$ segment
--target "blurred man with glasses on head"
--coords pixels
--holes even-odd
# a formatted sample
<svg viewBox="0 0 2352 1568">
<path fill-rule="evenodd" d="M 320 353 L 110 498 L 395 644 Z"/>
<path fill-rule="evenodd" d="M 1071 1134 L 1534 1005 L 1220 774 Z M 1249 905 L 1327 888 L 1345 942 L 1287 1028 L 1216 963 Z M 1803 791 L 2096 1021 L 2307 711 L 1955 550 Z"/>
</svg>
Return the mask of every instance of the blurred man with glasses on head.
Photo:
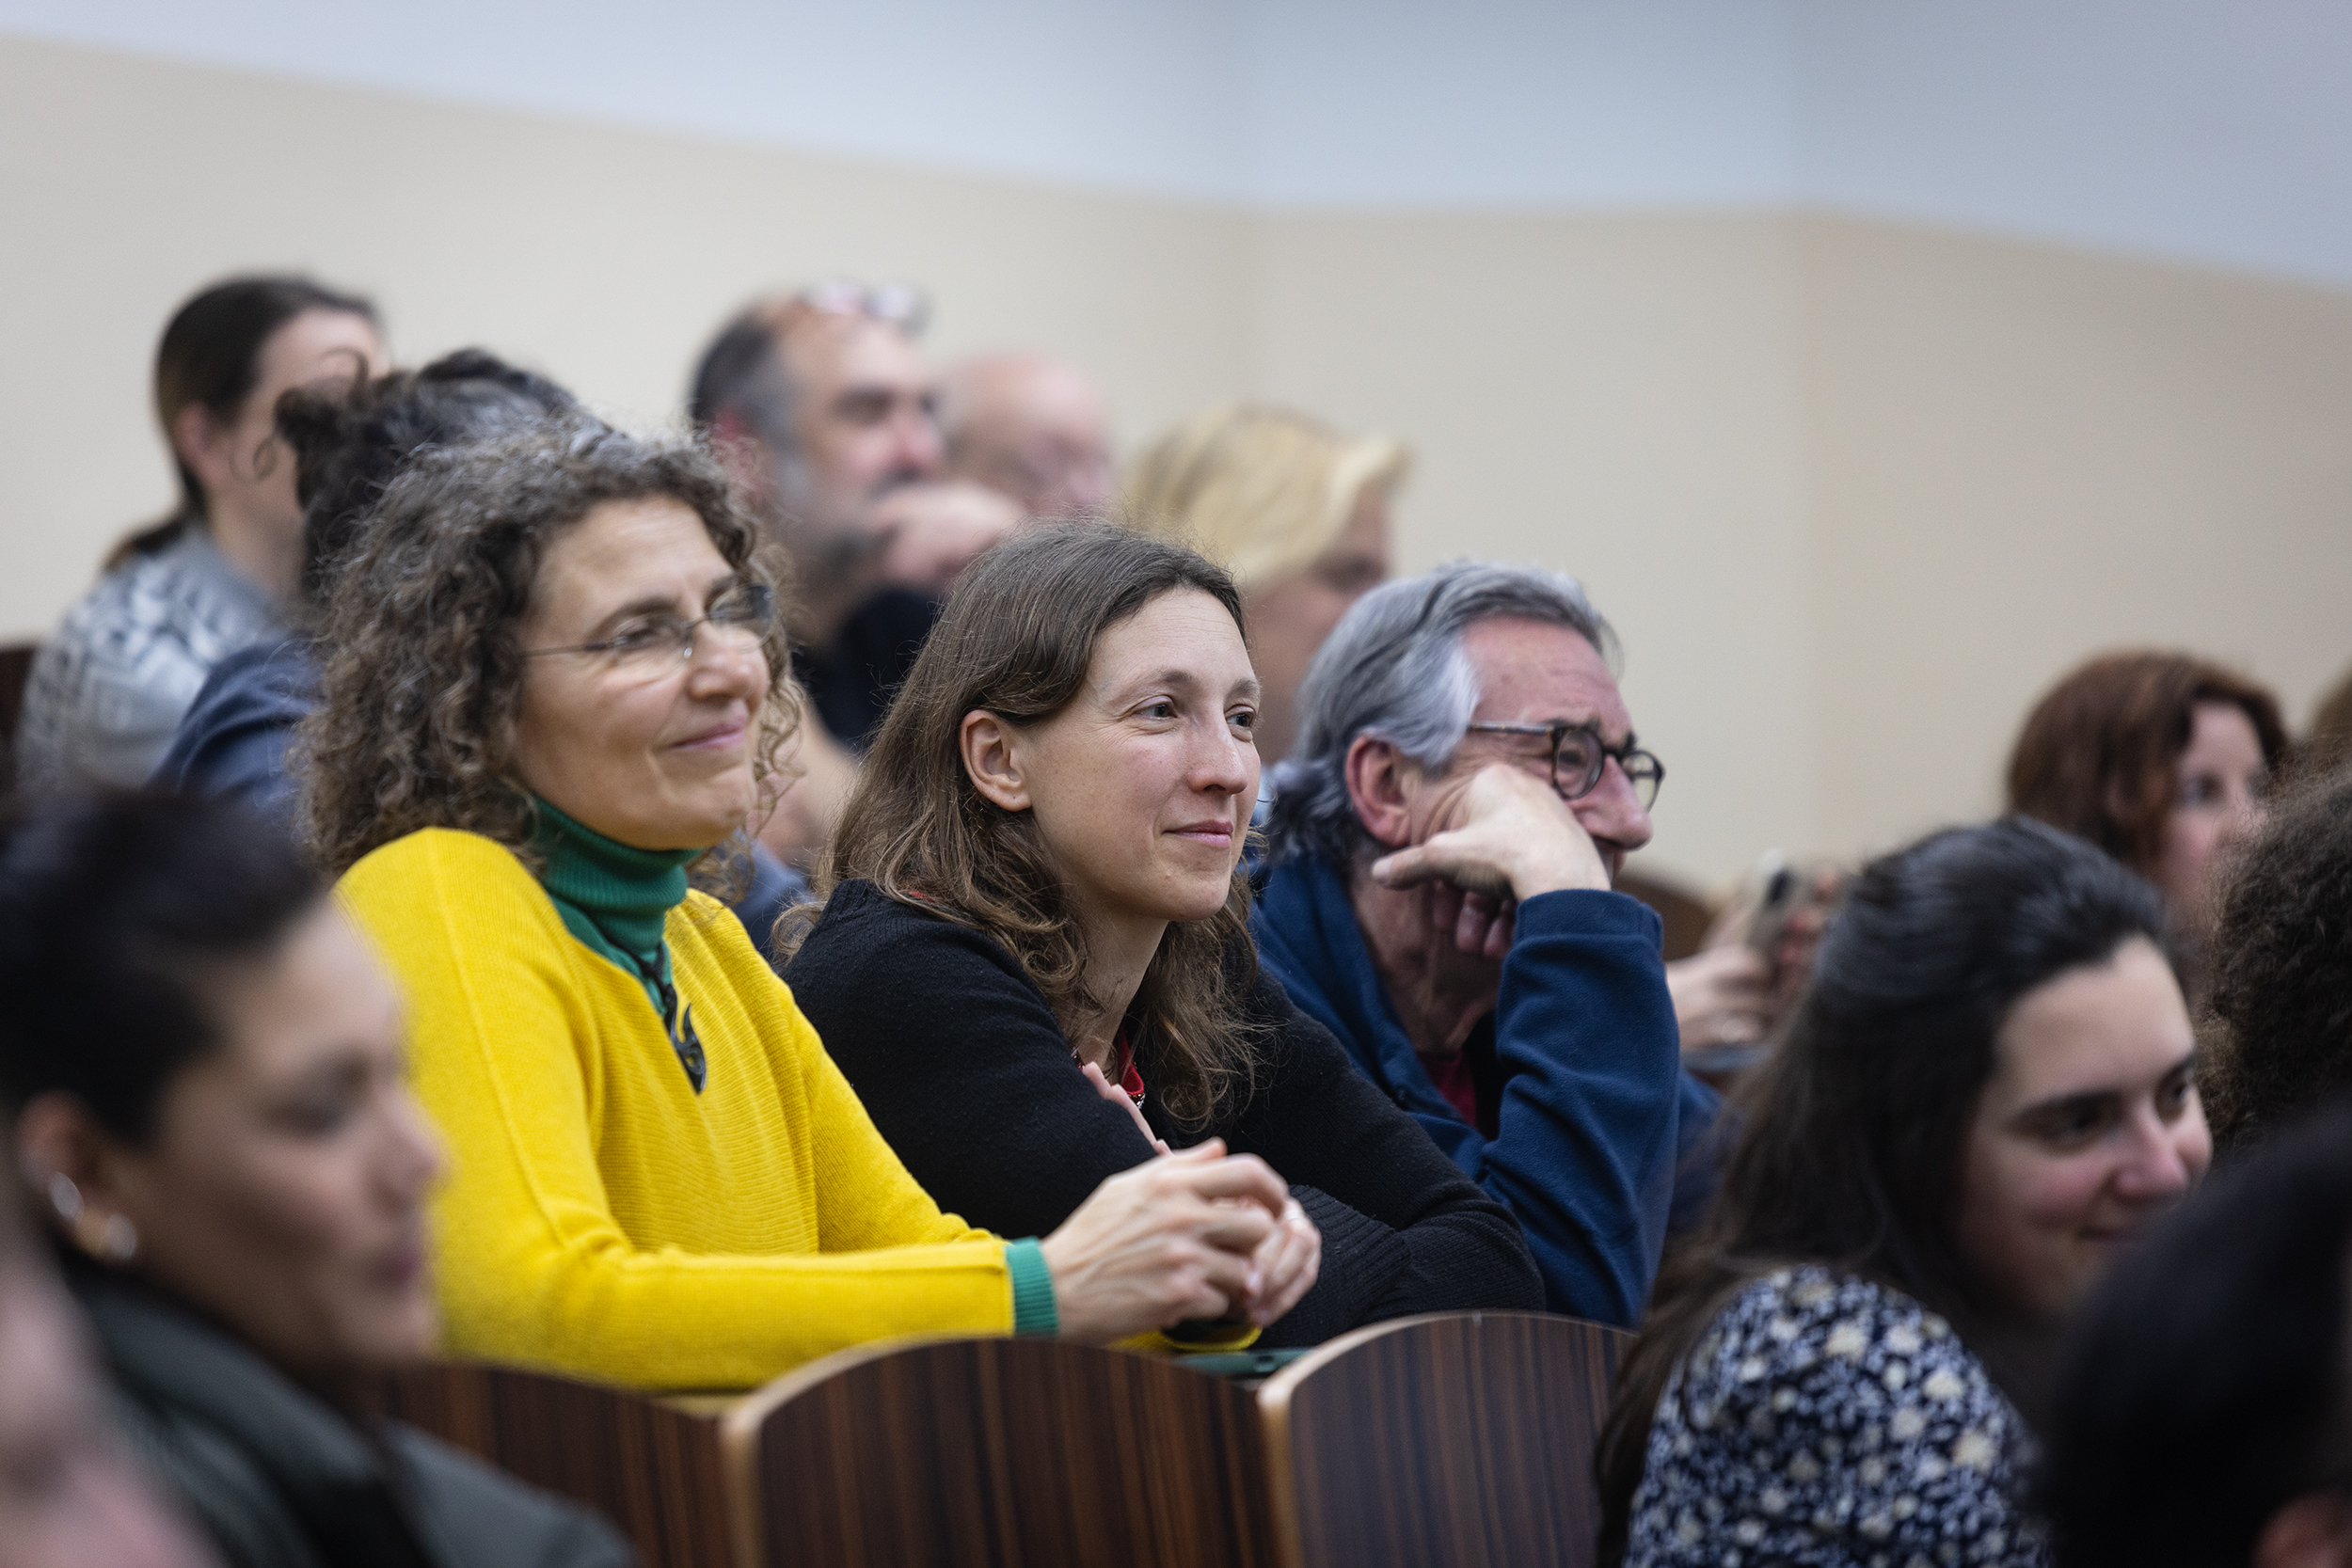
<svg viewBox="0 0 2352 1568">
<path fill-rule="evenodd" d="M 1682 1072 L 1656 914 L 1611 887 L 1627 855 L 1647 842 L 1663 765 L 1639 747 L 1612 668 L 1613 635 L 1573 579 L 1533 568 L 1458 562 L 1374 590 L 1349 610 L 1311 662 L 1299 694 L 1299 740 L 1277 774 L 1261 897 L 1251 918 L 1262 958 L 1302 1008 L 1337 1033 L 1358 1066 L 1419 1119 L 1438 1144 L 1518 1217 L 1542 1271 L 1551 1309 L 1629 1327 L 1638 1322 L 1662 1251 L 1671 1206 L 1704 1202 L 1703 1176 L 1677 1196 L 1677 1174 L 1720 1108 L 1717 1097 Z"/>
<path fill-rule="evenodd" d="M 704 353 L 693 378 L 690 409 L 791 560 L 795 673 L 822 728 L 809 727 L 795 758 L 803 774 L 762 836 L 786 860 L 813 864 L 853 774 L 855 762 L 928 634 L 946 588 L 968 563 L 1019 524 L 1019 507 L 993 489 L 946 477 L 936 381 L 917 344 L 929 306 L 915 289 L 834 281 L 751 305 L 726 325 Z"/>
</svg>

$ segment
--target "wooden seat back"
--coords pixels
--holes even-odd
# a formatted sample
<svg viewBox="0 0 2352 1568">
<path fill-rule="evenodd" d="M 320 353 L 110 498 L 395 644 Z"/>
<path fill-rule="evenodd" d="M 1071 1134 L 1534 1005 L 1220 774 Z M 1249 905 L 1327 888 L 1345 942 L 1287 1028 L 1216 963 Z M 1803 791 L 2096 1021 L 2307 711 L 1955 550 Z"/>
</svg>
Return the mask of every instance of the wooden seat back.
<svg viewBox="0 0 2352 1568">
<path fill-rule="evenodd" d="M 772 1383 L 728 1413 L 723 1427 L 732 1493 L 747 1504 L 738 1522 L 740 1560 L 749 1565 L 826 1564 L 830 1568 L 1053 1568 L 1112 1563 L 1122 1568 L 1272 1568 L 1274 1551 L 1255 1408 L 1243 1389 L 1166 1359 L 1040 1339 L 906 1339 L 842 1352 Z"/>
<path fill-rule="evenodd" d="M 1488 1568 L 1590 1564 L 1599 1522 L 1593 1460 L 1618 1362 L 1633 1336 L 1587 1322 L 1541 1314 L 1485 1313 L 1412 1318 L 1369 1327 L 1331 1341 L 1268 1380 L 1258 1391 L 1276 1525 L 1286 1568 Z"/>
<path fill-rule="evenodd" d="M 386 1413 L 472 1453 L 528 1482 L 587 1505 L 605 1515 L 633 1543 L 647 1568 L 733 1568 L 735 1551 L 716 1412 L 702 1415 L 640 1393 L 518 1370 L 439 1362 L 395 1374 L 385 1392 Z"/>
</svg>

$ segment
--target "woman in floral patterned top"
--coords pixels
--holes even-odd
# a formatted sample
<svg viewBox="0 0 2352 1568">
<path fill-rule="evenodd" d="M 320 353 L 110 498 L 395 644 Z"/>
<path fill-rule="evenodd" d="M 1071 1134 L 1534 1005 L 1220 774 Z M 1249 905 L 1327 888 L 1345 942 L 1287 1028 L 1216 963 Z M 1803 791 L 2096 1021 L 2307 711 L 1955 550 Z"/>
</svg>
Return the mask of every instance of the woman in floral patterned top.
<svg viewBox="0 0 2352 1568">
<path fill-rule="evenodd" d="M 2059 1323 L 2118 1246 L 2182 1196 L 2209 1162 L 2210 1141 L 2193 1086 L 2194 1041 L 2154 892 L 2096 848 L 2040 825 L 2017 818 L 1933 835 L 1865 869 L 1823 938 L 1811 987 L 1776 1057 L 1745 1087 L 1742 1135 L 1706 1228 L 1668 1264 L 1641 1341 L 1628 1359 L 1602 1447 L 1603 1562 L 1652 1568 L 1799 1563 L 1829 1568 L 1931 1568 L 2048 1561 L 2042 1532 L 2018 1506 L 2031 1439 L 2013 1401 Z"/>
</svg>

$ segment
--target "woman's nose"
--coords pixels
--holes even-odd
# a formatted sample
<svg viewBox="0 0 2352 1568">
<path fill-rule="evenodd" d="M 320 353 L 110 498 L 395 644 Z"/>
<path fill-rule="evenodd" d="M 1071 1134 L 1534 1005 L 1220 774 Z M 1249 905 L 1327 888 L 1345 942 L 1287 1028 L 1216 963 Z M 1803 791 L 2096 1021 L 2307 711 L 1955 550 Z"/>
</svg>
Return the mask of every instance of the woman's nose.
<svg viewBox="0 0 2352 1568">
<path fill-rule="evenodd" d="M 2158 1201 L 2176 1197 L 2186 1192 L 2197 1175 L 2185 1146 L 2188 1132 L 2178 1123 L 2166 1124 L 2149 1112 L 2135 1130 L 2135 1146 L 2129 1159 L 2117 1175 L 2117 1190 L 2124 1196 L 2141 1201 Z"/>
<path fill-rule="evenodd" d="M 697 696 L 744 696 L 765 689 L 769 672 L 763 646 L 757 641 L 723 632 L 706 623 L 696 626 L 688 663 L 689 689 Z"/>
<path fill-rule="evenodd" d="M 1227 794 L 1238 794 L 1249 789 L 1254 792 L 1255 749 L 1233 736 L 1229 726 L 1221 719 L 1213 725 L 1203 725 L 1204 743 L 1195 748 L 1193 781 L 1198 788 Z"/>
</svg>

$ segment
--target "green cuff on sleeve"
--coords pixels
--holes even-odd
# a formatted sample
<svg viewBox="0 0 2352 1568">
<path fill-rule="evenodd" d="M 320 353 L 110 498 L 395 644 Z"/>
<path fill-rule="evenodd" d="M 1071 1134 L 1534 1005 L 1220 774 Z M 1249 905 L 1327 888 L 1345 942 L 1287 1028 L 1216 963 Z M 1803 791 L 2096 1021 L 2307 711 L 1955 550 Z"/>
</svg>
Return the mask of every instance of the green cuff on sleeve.
<svg viewBox="0 0 2352 1568">
<path fill-rule="evenodd" d="M 1004 1259 L 1012 1285 L 1014 1336 L 1051 1336 L 1058 1333 L 1058 1316 L 1051 1274 L 1037 1239 L 1022 1239 L 1006 1243 Z"/>
</svg>

